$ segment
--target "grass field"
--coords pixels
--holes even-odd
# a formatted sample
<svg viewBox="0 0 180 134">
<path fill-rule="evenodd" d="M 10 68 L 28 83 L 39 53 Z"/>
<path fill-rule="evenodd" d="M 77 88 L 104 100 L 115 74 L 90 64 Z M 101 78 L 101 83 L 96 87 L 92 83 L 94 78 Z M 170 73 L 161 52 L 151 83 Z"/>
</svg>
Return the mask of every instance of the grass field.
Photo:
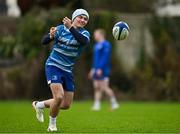
<svg viewBox="0 0 180 134">
<path fill-rule="evenodd" d="M 104 102 L 102 106 L 102 110 L 98 112 L 94 112 L 89 109 L 93 103 L 89 101 L 87 102 L 74 102 L 70 110 L 66 111 L 61 111 L 60 115 L 57 121 L 59 132 L 66 133 L 128 133 L 126 132 L 133 133 L 131 132 L 140 133 L 180 133 L 180 103 L 164 103 L 142 102 L 122 102 L 120 109 L 113 112 L 109 110 L 109 106 L 107 102 Z M 4 102 L 0 101 L 0 132 L 13 133 L 46 133 L 48 122 L 48 110 L 45 110 L 45 123 L 40 123 L 36 120 L 34 111 L 31 106 L 31 102 L 27 101 L 19 101 L 11 102 L 13 101 Z"/>
</svg>

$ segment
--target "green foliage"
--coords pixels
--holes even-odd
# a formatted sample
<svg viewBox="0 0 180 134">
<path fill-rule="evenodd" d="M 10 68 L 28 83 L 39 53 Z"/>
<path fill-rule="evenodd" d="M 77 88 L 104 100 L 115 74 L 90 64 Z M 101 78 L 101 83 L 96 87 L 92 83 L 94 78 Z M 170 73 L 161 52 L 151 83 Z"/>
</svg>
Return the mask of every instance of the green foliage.
<svg viewBox="0 0 180 134">
<path fill-rule="evenodd" d="M 16 48 L 16 41 L 14 37 L 9 35 L 10 36 L 1 37 L 0 40 L 1 47 L 0 48 L 0 57 L 4 58 L 5 57 L 6 58 L 13 57 L 14 53 L 15 53 L 14 50 L 16 50 L 17 46 Z"/>
<path fill-rule="evenodd" d="M 47 16 L 43 15 L 47 12 L 44 12 L 40 10 L 34 9 L 34 10 L 22 18 L 18 27 L 17 36 L 17 45 L 19 46 L 19 50 L 20 52 L 25 58 L 30 59 L 31 59 L 37 56 L 41 48 L 41 39 L 43 35 L 44 34 L 46 29 L 45 30 L 46 24 Z"/>
<path fill-rule="evenodd" d="M 141 97 L 145 99 L 150 98 L 154 100 L 180 100 L 180 84 L 179 86 L 180 80 L 180 69 L 179 71 L 180 65 L 180 54 L 179 47 L 180 41 L 179 36 L 180 36 L 179 32 L 180 28 L 180 19 L 178 18 L 164 18 L 154 17 L 151 22 L 150 25 L 150 29 L 154 40 L 155 54 L 153 59 L 146 59 L 147 61 L 143 68 L 135 70 L 133 73 L 132 81 L 133 79 L 135 84 L 134 87 L 133 94 L 136 94 L 137 99 Z M 142 93 L 139 95 L 137 94 Z"/>
<path fill-rule="evenodd" d="M 180 40 L 180 32 L 179 34 L 180 28 L 180 19 L 178 18 L 169 18 L 163 17 L 165 18 L 159 18 L 155 16 L 152 21 L 150 26 L 153 37 L 157 47 L 157 50 L 162 50 L 160 54 L 160 55 L 164 55 L 167 53 L 164 53 L 165 49 L 169 46 L 171 47 L 175 47 L 177 49 L 173 49 L 178 52 L 176 53 L 180 52 L 180 44 L 179 46 Z"/>
<path fill-rule="evenodd" d="M 38 8 L 34 8 L 33 10 L 17 21 L 19 21 L 19 23 L 17 27 L 17 31 L 15 36 L 5 36 L 1 37 L 0 41 L 1 45 L 0 51 L 0 55 L 5 58 L 9 57 L 10 58 L 14 57 L 17 53 L 26 59 L 32 59 L 35 57 L 37 57 L 42 48 L 41 43 L 41 39 L 44 34 L 49 31 L 49 30 L 51 26 L 55 26 L 61 23 L 62 17 L 69 14 L 69 11 L 67 10 L 59 9 L 55 9 L 48 11 L 50 12 L 43 10 L 39 10 Z"/>
</svg>

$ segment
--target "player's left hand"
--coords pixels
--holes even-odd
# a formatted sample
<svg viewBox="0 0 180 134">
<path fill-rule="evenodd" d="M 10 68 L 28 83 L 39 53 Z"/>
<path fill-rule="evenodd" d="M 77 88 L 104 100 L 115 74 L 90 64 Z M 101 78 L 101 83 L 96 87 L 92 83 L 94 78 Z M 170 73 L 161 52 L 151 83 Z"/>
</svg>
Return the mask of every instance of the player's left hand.
<svg viewBox="0 0 180 134">
<path fill-rule="evenodd" d="M 68 17 L 64 17 L 62 23 L 63 21 L 63 23 L 69 30 L 72 26 L 72 22 Z"/>
<path fill-rule="evenodd" d="M 103 73 L 101 69 L 99 69 L 96 71 L 96 75 L 99 77 L 101 77 Z"/>
</svg>

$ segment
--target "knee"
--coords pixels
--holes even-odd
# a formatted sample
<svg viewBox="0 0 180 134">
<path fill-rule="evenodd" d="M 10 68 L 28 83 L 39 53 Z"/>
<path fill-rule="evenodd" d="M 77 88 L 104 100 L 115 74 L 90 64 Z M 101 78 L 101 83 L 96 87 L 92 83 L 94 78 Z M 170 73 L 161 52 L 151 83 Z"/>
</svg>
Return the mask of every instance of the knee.
<svg viewBox="0 0 180 134">
<path fill-rule="evenodd" d="M 97 86 L 99 87 L 95 88 L 95 91 L 100 92 L 101 92 L 105 89 L 101 86 Z"/>
<path fill-rule="evenodd" d="M 63 101 L 64 95 L 65 94 L 58 94 L 60 95 L 56 95 L 55 94 L 54 99 L 56 103 L 61 103 L 62 99 Z"/>
<path fill-rule="evenodd" d="M 62 85 L 57 83 L 52 83 L 50 86 L 53 96 L 53 98 L 55 102 L 56 103 L 60 103 L 64 97 L 64 91 Z"/>
<path fill-rule="evenodd" d="M 95 92 L 96 91 L 100 91 L 101 90 L 101 86 L 99 85 L 95 86 L 94 87 Z"/>
</svg>

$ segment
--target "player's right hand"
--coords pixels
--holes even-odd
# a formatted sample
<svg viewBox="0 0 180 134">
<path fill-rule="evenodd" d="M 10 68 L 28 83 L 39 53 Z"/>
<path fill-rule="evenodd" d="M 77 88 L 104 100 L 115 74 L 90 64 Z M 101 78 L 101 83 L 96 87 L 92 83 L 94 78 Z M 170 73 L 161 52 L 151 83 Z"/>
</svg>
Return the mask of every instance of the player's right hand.
<svg viewBox="0 0 180 134">
<path fill-rule="evenodd" d="M 56 27 L 51 27 L 50 30 L 50 37 L 51 39 L 54 38 L 56 31 L 57 30 Z"/>
</svg>

